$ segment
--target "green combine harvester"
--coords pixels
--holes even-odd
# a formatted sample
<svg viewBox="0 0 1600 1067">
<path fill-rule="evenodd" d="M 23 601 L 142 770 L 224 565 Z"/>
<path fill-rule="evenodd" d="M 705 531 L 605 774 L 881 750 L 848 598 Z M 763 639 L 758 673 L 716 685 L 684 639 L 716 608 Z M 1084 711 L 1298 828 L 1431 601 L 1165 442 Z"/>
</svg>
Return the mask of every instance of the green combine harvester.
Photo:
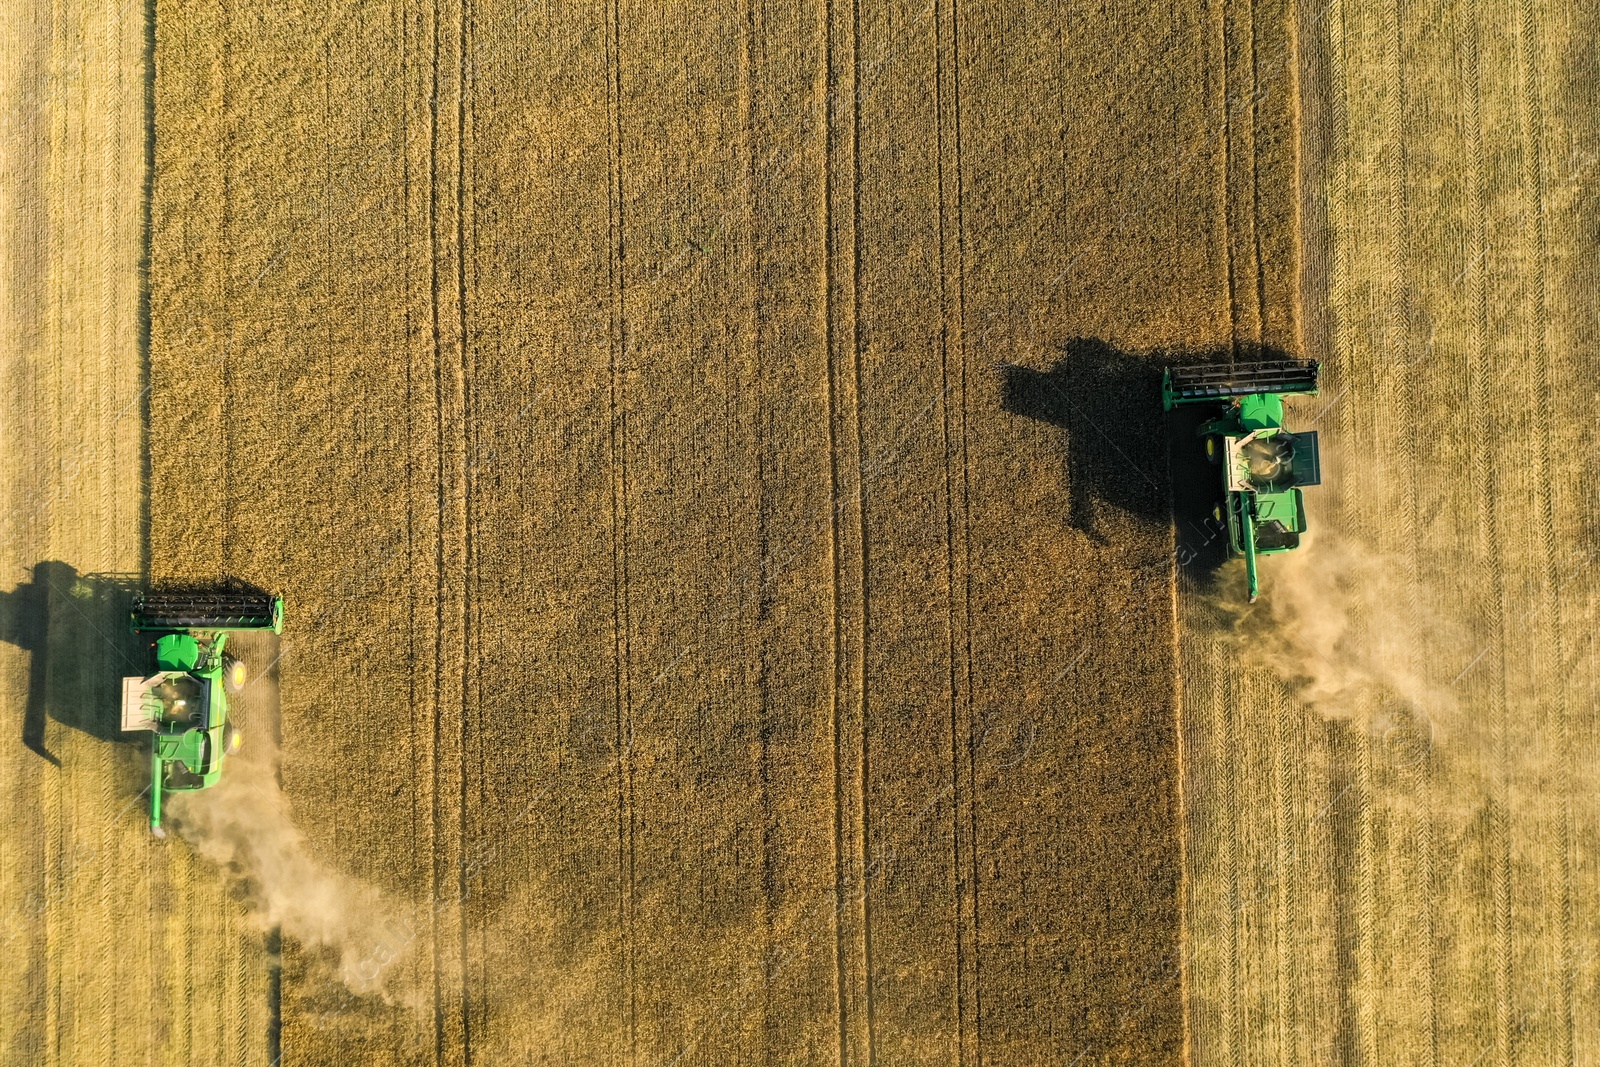
<svg viewBox="0 0 1600 1067">
<path fill-rule="evenodd" d="M 239 747 L 240 736 L 229 718 L 228 695 L 240 691 L 245 681 L 245 665 L 226 651 L 230 631 L 265 630 L 281 634 L 283 598 L 269 593 L 147 593 L 136 601 L 130 617 L 133 632 L 156 635 L 151 644 L 155 670 L 151 676 L 122 678 L 122 730 L 153 732 L 150 828 L 159 836 L 164 836 L 161 826 L 162 800 L 165 792 L 200 790 L 218 782 L 224 759 Z"/>
<path fill-rule="evenodd" d="M 1218 416 L 1202 423 L 1196 432 L 1204 439 L 1208 458 L 1222 468 L 1224 500 L 1217 510 L 1217 519 L 1226 521 L 1231 555 L 1245 558 L 1250 602 L 1259 596 L 1258 556 L 1296 549 L 1308 527 L 1301 488 L 1321 483 L 1316 432 L 1291 433 L 1284 427 L 1284 397 L 1295 394 L 1315 395 L 1318 391 L 1320 364 L 1311 360 L 1282 360 L 1264 362 L 1167 368 L 1163 381 L 1163 408 L 1169 412 L 1180 405 L 1216 405 Z"/>
</svg>

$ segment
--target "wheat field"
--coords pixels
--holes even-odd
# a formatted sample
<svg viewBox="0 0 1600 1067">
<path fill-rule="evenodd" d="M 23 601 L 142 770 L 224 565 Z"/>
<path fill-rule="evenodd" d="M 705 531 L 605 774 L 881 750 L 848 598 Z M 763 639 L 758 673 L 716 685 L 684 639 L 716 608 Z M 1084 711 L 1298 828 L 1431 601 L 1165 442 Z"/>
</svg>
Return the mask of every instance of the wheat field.
<svg viewBox="0 0 1600 1067">
<path fill-rule="evenodd" d="M 0 841 L 0 1060 L 44 1064 L 1580 1064 L 1595 1057 L 1595 379 L 1590 242 L 1596 161 L 1589 23 L 1564 7 L 928 3 L 626 4 L 14 5 L 0 19 L 0 326 L 4 331 L 0 684 L 16 712 L 0 775 L 14 808 Z M 1327 483 L 1311 492 L 1315 544 L 1265 567 L 1266 599 L 1245 610 L 1233 569 L 1196 567 L 1183 441 L 1169 442 L 1156 394 L 1160 364 L 1264 348 L 1323 357 L 1328 387 L 1294 414 L 1323 433 Z M 134 589 L 231 577 L 286 594 L 284 637 L 241 643 L 257 679 L 237 707 L 248 753 L 218 789 L 174 805 L 172 838 L 148 838 L 142 742 L 116 734 L 115 677 L 141 669 L 122 617 Z"/>
</svg>

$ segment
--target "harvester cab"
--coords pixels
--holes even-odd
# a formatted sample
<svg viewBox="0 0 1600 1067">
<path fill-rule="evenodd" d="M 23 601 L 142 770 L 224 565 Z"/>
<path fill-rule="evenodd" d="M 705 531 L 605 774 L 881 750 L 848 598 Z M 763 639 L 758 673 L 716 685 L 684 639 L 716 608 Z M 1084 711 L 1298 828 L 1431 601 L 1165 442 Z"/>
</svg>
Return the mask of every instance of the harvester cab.
<svg viewBox="0 0 1600 1067">
<path fill-rule="evenodd" d="M 1315 431 L 1291 432 L 1285 427 L 1284 396 L 1296 394 L 1314 395 L 1318 392 L 1320 365 L 1311 359 L 1167 368 L 1163 381 L 1163 407 L 1167 412 L 1180 405 L 1212 404 L 1218 413 L 1197 428 L 1209 458 L 1221 467 L 1223 498 L 1216 516 L 1227 525 L 1230 554 L 1245 558 L 1249 598 L 1252 602 L 1259 596 L 1258 556 L 1297 549 L 1308 526 L 1301 488 L 1320 484 L 1320 462 Z"/>
<path fill-rule="evenodd" d="M 148 593 L 136 601 L 131 614 L 131 630 L 156 635 L 150 645 L 154 671 L 147 677 L 123 677 L 121 726 L 124 731 L 152 731 L 150 828 L 161 837 L 162 800 L 166 792 L 200 790 L 218 782 L 226 756 L 237 750 L 241 738 L 229 717 L 229 694 L 243 688 L 245 665 L 226 651 L 231 631 L 260 630 L 281 633 L 283 610 L 282 596 L 252 593 Z"/>
</svg>

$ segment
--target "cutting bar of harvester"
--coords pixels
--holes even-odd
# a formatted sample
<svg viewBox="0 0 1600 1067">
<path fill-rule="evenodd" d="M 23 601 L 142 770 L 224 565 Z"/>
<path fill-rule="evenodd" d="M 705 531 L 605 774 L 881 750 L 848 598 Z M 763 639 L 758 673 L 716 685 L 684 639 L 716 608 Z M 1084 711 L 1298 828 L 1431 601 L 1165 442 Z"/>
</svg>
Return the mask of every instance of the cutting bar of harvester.
<svg viewBox="0 0 1600 1067">
<path fill-rule="evenodd" d="M 281 633 L 283 610 L 282 597 L 271 594 L 248 592 L 220 592 L 216 593 L 147 593 L 136 601 L 132 611 L 131 622 L 133 631 L 160 630 L 268 630 Z"/>
<path fill-rule="evenodd" d="M 1224 400 L 1242 395 L 1272 393 L 1283 394 L 1318 392 L 1319 362 L 1312 360 L 1277 360 L 1235 364 L 1218 364 L 1188 367 L 1171 367 L 1166 370 L 1163 385 L 1163 406 L 1167 411 L 1179 404 Z"/>
</svg>

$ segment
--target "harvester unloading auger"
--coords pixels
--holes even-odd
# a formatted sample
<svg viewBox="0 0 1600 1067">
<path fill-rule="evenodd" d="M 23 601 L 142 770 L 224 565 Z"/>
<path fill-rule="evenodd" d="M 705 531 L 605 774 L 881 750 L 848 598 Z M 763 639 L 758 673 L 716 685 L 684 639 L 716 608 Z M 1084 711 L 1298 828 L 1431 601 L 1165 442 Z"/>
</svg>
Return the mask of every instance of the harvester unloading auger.
<svg viewBox="0 0 1600 1067">
<path fill-rule="evenodd" d="M 283 608 L 282 596 L 250 592 L 148 593 L 135 602 L 131 615 L 132 631 L 157 635 L 151 643 L 155 671 L 150 677 L 123 677 L 121 725 L 124 731 L 153 731 L 150 825 L 161 836 L 162 799 L 165 792 L 199 790 L 217 783 L 225 758 L 239 747 L 240 736 L 229 718 L 228 695 L 241 689 L 245 680 L 244 665 L 225 651 L 230 631 L 261 630 L 281 633 Z"/>
<path fill-rule="evenodd" d="M 1284 426 L 1284 396 L 1294 394 L 1314 395 L 1318 392 L 1320 364 L 1312 360 L 1282 360 L 1265 362 L 1167 368 L 1163 381 L 1163 408 L 1168 411 L 1179 405 L 1210 404 L 1220 407 L 1218 415 L 1197 428 L 1212 462 L 1221 465 L 1224 496 L 1217 518 L 1226 520 L 1231 554 L 1245 558 L 1250 602 L 1259 596 L 1257 557 L 1297 549 L 1307 526 L 1301 488 L 1321 483 L 1316 432 L 1290 433 Z"/>
</svg>

